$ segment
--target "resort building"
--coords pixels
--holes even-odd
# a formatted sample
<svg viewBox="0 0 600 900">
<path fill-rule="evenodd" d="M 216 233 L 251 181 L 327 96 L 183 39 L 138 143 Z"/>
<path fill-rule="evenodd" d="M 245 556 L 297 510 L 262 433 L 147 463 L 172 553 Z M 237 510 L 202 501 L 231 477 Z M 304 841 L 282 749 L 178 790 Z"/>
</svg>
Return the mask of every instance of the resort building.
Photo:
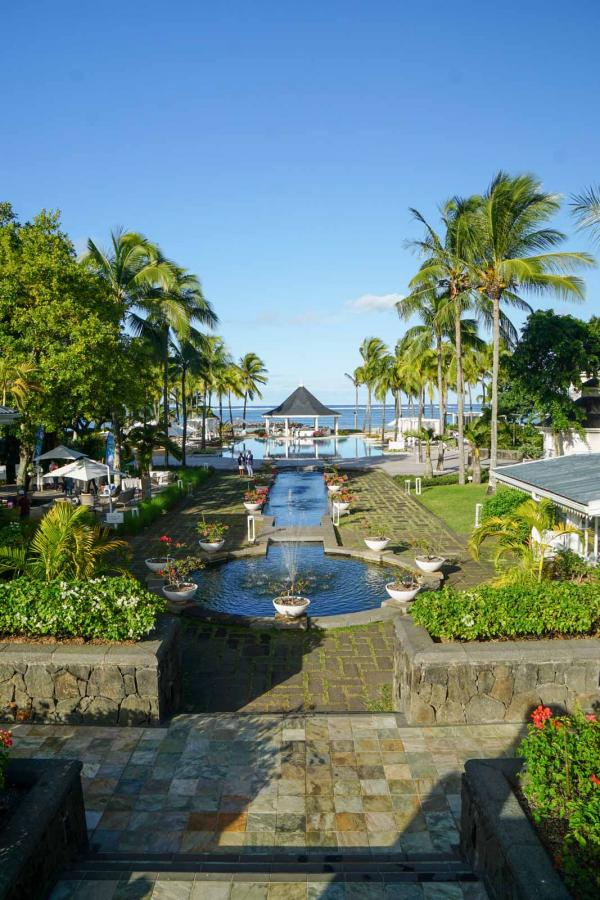
<svg viewBox="0 0 600 900">
<path fill-rule="evenodd" d="M 549 458 L 559 455 L 567 455 L 583 453 L 600 453 L 600 381 L 596 376 L 583 381 L 580 390 L 574 392 L 575 405 L 584 410 L 584 418 L 581 424 L 584 431 L 570 430 L 557 435 L 555 431 L 549 427 L 542 427 L 544 457 Z"/>
</svg>

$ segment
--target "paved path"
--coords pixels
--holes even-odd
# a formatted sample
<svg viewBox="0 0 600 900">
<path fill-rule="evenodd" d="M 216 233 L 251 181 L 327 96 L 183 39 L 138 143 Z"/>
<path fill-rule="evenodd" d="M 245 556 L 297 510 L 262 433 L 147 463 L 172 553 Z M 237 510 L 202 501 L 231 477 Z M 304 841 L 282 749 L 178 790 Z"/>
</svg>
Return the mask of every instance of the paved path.
<svg viewBox="0 0 600 900">
<path fill-rule="evenodd" d="M 481 885 L 457 881 L 460 774 L 466 758 L 513 755 L 520 728 L 511 725 L 416 728 L 403 727 L 394 715 L 252 716 L 179 716 L 165 729 L 68 726 L 16 725 L 14 756 L 82 758 L 85 799 L 93 853 L 101 853 L 102 887 L 94 886 L 93 860 L 71 870 L 55 890 L 52 898 L 197 897 L 263 898 L 284 896 L 275 884 L 274 860 L 286 860 L 300 887 L 292 885 L 284 897 L 371 898 L 484 898 Z M 209 890 L 200 873 L 220 860 L 221 883 Z M 370 872 L 369 893 L 345 874 L 351 861 L 363 875 Z M 427 885 L 426 867 L 445 885 Z M 391 863 L 406 863 L 407 869 L 389 868 Z M 176 876 L 187 866 L 187 881 Z"/>
</svg>

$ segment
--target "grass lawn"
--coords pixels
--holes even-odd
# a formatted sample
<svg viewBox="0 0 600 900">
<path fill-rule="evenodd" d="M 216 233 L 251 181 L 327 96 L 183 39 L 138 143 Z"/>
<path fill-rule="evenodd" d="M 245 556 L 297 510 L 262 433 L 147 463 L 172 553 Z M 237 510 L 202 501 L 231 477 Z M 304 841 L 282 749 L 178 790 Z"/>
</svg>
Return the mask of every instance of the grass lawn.
<svg viewBox="0 0 600 900">
<path fill-rule="evenodd" d="M 488 484 L 476 485 L 469 484 L 465 485 L 453 485 L 443 485 L 424 488 L 420 500 L 427 508 L 444 520 L 449 527 L 459 534 L 470 534 L 474 526 L 476 503 L 484 501 Z"/>
</svg>

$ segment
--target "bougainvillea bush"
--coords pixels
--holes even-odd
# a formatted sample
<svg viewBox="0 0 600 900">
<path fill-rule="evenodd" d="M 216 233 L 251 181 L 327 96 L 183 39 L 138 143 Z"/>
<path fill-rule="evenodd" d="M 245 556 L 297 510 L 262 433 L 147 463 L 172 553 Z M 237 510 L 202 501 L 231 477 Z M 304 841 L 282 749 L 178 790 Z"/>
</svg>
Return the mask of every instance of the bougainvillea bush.
<svg viewBox="0 0 600 900">
<path fill-rule="evenodd" d="M 518 751 L 525 761 L 521 784 L 534 820 L 554 850 L 554 862 L 561 872 L 569 889 L 578 900 L 589 900 L 600 897 L 600 724 L 595 715 L 578 712 L 570 716 L 555 716 L 549 707 L 540 706 L 533 712 L 527 734 Z"/>
<path fill-rule="evenodd" d="M 0 584 L 0 634 L 7 636 L 47 636 L 113 640 L 137 640 L 150 632 L 154 625 L 157 613 L 164 609 L 164 599 L 147 591 L 132 576 L 117 577 L 100 577 L 85 581 L 42 581 L 24 577 Z"/>
<path fill-rule="evenodd" d="M 9 759 L 9 751 L 12 746 L 12 732 L 0 728 L 0 792 L 5 788 L 5 774 Z"/>
</svg>

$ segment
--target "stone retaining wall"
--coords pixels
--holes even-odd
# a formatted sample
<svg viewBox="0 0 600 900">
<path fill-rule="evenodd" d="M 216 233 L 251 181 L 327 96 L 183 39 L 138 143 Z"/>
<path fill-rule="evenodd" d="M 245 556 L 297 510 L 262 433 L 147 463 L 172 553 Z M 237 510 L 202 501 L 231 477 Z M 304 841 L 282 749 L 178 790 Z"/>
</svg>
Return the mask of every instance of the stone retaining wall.
<svg viewBox="0 0 600 900">
<path fill-rule="evenodd" d="M 156 725 L 179 707 L 181 688 L 181 653 L 178 621 L 169 617 L 160 618 L 154 633 L 147 639 L 134 644 L 44 644 L 8 643 L 0 644 L 0 721 L 27 721 L 124 725 Z"/>
<path fill-rule="evenodd" d="M 394 709 L 405 714 L 409 724 L 475 724 L 525 721 L 531 711 L 541 703 L 559 711 L 572 712 L 577 705 L 587 712 L 600 706 L 600 639 L 446 643 L 434 643 L 426 630 L 415 625 L 410 616 L 400 616 L 395 621 L 394 677 Z"/>
</svg>

